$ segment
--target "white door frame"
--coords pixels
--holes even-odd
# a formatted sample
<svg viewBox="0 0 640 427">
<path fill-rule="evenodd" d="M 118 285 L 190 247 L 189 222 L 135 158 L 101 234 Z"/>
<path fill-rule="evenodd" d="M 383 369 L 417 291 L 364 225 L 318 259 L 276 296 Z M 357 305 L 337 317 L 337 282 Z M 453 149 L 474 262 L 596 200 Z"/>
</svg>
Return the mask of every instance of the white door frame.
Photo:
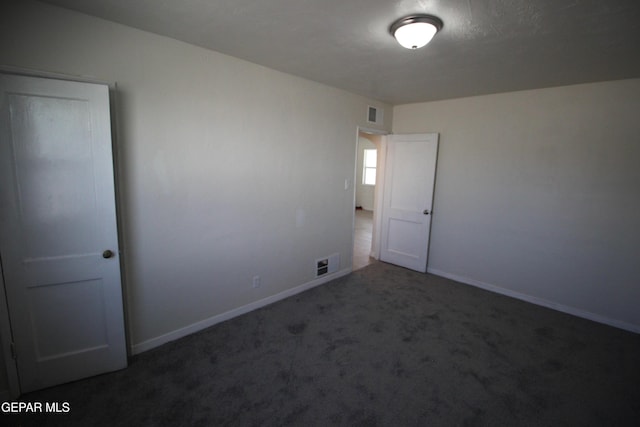
<svg viewBox="0 0 640 427">
<path fill-rule="evenodd" d="M 376 175 L 376 183 L 374 193 L 374 210 L 372 234 L 372 243 L 370 256 L 378 260 L 380 256 L 379 238 L 381 227 L 381 216 L 379 215 L 382 204 L 382 193 L 384 186 L 384 164 L 386 160 L 386 135 L 390 135 L 389 131 L 366 127 L 358 126 L 356 130 L 355 147 L 355 158 L 353 180 L 353 186 L 352 227 L 352 243 L 351 247 L 352 253 L 352 260 L 351 269 L 353 266 L 353 249 L 355 245 L 355 218 L 356 196 L 356 181 L 361 174 L 358 170 L 358 149 L 359 133 L 365 133 L 375 135 L 382 136 L 380 144 L 378 148 Z"/>
<path fill-rule="evenodd" d="M 353 258 L 353 249 L 355 245 L 355 205 L 356 207 L 355 192 L 356 180 L 361 173 L 358 169 L 358 142 L 360 133 L 367 133 L 382 136 L 378 149 L 376 178 L 376 186 L 374 196 L 374 211 L 372 235 L 372 244 L 370 256 L 376 260 L 380 259 L 381 252 L 380 239 L 382 228 L 382 213 L 384 200 L 383 200 L 386 172 L 385 168 L 387 157 L 387 136 L 394 134 L 389 131 L 358 126 L 355 141 L 355 159 L 353 180 L 352 235 L 352 260 Z M 436 166 L 436 176 L 434 179 L 434 187 L 437 177 L 437 164 Z"/>
<path fill-rule="evenodd" d="M 110 116 L 111 124 L 112 152 L 114 168 L 114 176 L 116 215 L 120 254 L 119 258 L 121 275 L 121 283 L 123 295 L 123 308 L 126 348 L 130 348 L 128 329 L 128 316 L 124 268 L 122 255 L 125 242 L 121 220 L 119 185 L 119 168 L 117 144 L 117 129 L 114 111 L 117 85 L 115 82 L 105 82 L 100 80 L 29 69 L 0 65 L 0 72 L 22 76 L 47 78 L 85 83 L 94 83 L 108 86 L 109 92 Z M 13 357 L 13 350 L 12 346 L 13 340 L 4 280 L 4 275 L 0 264 L 0 341 L 9 388 L 8 392 L 9 396 L 5 396 L 6 390 L 0 390 L 0 399 L 13 398 L 18 398 L 21 392 L 16 361 Z"/>
</svg>

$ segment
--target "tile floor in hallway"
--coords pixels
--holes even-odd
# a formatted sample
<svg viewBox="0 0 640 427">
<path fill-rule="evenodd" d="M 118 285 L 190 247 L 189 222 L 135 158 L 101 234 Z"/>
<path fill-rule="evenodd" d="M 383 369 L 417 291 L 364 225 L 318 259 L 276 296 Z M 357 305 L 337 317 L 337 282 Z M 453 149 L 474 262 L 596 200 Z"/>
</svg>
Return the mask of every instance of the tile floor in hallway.
<svg viewBox="0 0 640 427">
<path fill-rule="evenodd" d="M 370 211 L 358 209 L 355 213 L 355 235 L 354 242 L 353 265 L 353 270 L 355 271 L 368 265 L 374 260 L 370 257 L 372 238 L 373 216 L 373 211 Z"/>
</svg>

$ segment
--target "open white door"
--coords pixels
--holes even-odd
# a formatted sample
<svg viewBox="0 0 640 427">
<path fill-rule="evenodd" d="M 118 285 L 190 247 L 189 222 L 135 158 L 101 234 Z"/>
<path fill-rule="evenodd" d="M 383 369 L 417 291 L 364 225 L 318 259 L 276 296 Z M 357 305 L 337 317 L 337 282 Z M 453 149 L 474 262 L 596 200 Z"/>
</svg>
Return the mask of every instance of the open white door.
<svg viewBox="0 0 640 427">
<path fill-rule="evenodd" d="M 380 260 L 422 272 L 426 272 L 436 166 L 438 147 L 438 133 L 422 134 L 390 135 L 387 138 L 387 148 L 382 209 L 381 251 Z"/>
<path fill-rule="evenodd" d="M 0 255 L 21 393 L 127 367 L 115 205 L 108 86 L 102 85 L 0 74 Z"/>
</svg>

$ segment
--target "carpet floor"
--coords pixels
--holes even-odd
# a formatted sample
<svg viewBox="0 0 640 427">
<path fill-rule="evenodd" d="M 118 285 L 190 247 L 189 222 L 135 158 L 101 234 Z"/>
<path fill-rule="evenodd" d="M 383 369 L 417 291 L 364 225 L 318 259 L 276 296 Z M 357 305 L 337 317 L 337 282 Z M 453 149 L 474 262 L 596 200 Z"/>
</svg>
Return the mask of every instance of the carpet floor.
<svg viewBox="0 0 640 427">
<path fill-rule="evenodd" d="M 377 262 L 347 276 L 131 358 L 128 369 L 24 395 L 22 401 L 68 402 L 71 410 L 68 414 L 4 415 L 2 425 L 127 426 L 581 426 L 636 426 L 640 420 L 640 336 L 438 277 Z"/>
</svg>

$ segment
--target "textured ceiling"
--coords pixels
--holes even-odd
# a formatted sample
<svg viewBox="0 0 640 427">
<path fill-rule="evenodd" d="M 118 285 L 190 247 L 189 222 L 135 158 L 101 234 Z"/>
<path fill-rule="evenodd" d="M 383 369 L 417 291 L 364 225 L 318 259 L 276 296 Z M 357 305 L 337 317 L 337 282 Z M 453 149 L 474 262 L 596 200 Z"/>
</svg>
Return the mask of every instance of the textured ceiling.
<svg viewBox="0 0 640 427">
<path fill-rule="evenodd" d="M 302 77 L 394 104 L 408 103 L 605 80 L 640 77 L 640 0 L 260 0 L 44 0 L 50 3 L 180 40 Z M 427 47 L 414 51 L 401 48 L 388 32 L 389 25 L 398 18 L 413 13 L 434 14 L 444 20 L 444 28 Z"/>
</svg>

